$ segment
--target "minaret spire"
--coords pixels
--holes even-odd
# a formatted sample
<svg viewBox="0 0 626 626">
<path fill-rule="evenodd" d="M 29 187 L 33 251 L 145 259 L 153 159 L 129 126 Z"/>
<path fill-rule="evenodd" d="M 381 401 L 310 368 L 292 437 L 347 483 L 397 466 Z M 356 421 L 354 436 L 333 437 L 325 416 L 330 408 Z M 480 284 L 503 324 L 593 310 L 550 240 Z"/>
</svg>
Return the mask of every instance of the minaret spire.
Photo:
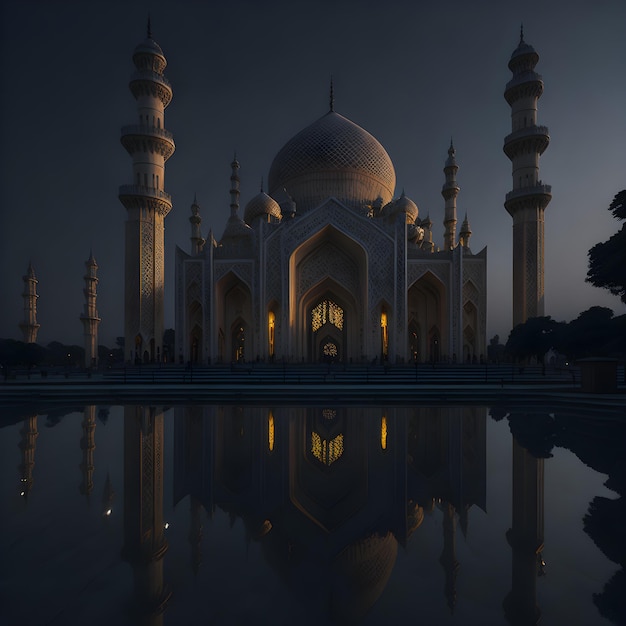
<svg viewBox="0 0 626 626">
<path fill-rule="evenodd" d="M 27 272 L 23 277 L 24 285 L 24 290 L 22 295 L 24 300 L 24 317 L 23 321 L 19 326 L 23 333 L 24 343 L 36 343 L 37 339 L 37 334 L 40 326 L 37 322 L 36 316 L 37 310 L 37 301 L 38 297 L 36 287 L 38 283 L 32 263 L 29 261 Z"/>
<path fill-rule="evenodd" d="M 194 200 L 191 209 L 192 215 L 189 219 L 191 226 L 191 233 L 192 255 L 199 255 L 206 241 L 201 234 L 201 223 L 200 208 L 197 203 L 196 194 L 194 194 Z"/>
<path fill-rule="evenodd" d="M 513 326 L 523 323 L 530 317 L 542 316 L 544 312 L 544 212 L 551 199 L 551 186 L 543 184 L 539 177 L 539 157 L 547 148 L 550 140 L 547 127 L 537 125 L 537 103 L 544 87 L 542 77 L 533 71 L 540 57 L 532 46 L 523 41 L 523 26 L 520 32 L 520 44 L 513 53 L 508 64 L 513 76 L 506 86 L 504 96 L 511 108 L 512 132 L 504 139 L 504 151 L 512 163 L 513 188 L 506 196 L 504 206 L 513 219 Z"/>
<path fill-rule="evenodd" d="M 136 69 L 128 86 L 137 101 L 138 124 L 123 127 L 121 141 L 132 158 L 132 184 L 120 186 L 119 197 L 127 212 L 125 252 L 125 361 L 159 361 L 161 357 L 164 325 L 164 220 L 172 207 L 171 197 L 164 189 L 165 163 L 175 150 L 173 135 L 164 127 L 164 111 L 172 99 L 172 88 L 163 73 L 167 62 L 159 45 L 151 39 L 150 17 L 148 20 L 148 39 L 135 47 L 133 59 Z"/>
<path fill-rule="evenodd" d="M 98 315 L 96 304 L 98 279 L 97 274 L 98 267 L 91 251 L 89 257 L 85 264 L 86 268 L 86 272 L 84 276 L 85 286 L 83 290 L 85 298 L 84 309 L 80 316 L 83 327 L 85 354 L 85 367 L 88 368 L 96 367 L 98 363 L 98 327 L 101 320 Z"/>
<path fill-rule="evenodd" d="M 455 149 L 451 138 L 448 156 L 443 170 L 446 179 L 441 192 L 445 202 L 444 225 L 445 229 L 444 236 L 444 250 L 450 250 L 455 247 L 456 227 L 457 220 L 456 209 L 456 199 L 460 190 L 456 180 L 456 174 L 459 169 L 455 159 Z"/>
<path fill-rule="evenodd" d="M 230 205 L 231 213 L 231 217 L 235 217 L 238 215 L 239 205 L 239 199 L 240 193 L 239 189 L 240 181 L 238 173 L 240 166 L 235 152 L 231 168 L 232 172 L 230 177 L 231 183 L 231 191 L 230 189 L 231 201 Z"/>
</svg>

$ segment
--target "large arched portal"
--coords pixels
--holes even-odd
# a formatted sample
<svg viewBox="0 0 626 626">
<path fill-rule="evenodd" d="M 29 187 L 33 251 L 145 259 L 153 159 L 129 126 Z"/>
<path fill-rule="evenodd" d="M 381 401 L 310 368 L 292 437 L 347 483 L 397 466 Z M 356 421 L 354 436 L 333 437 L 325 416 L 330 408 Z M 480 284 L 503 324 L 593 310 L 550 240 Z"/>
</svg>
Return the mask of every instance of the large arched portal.
<svg viewBox="0 0 626 626">
<path fill-rule="evenodd" d="M 254 338 L 249 330 L 253 327 L 252 306 L 252 299 L 249 287 L 232 272 L 219 281 L 216 292 L 218 331 L 219 335 L 217 361 L 229 361 L 233 362 L 253 360 L 256 356 Z"/>
<path fill-rule="evenodd" d="M 448 324 L 446 289 L 442 282 L 431 273 L 427 272 L 408 289 L 408 310 L 409 314 L 408 325 L 408 343 L 413 357 L 419 361 L 438 361 L 448 354 L 449 348 L 446 329 Z"/>
<path fill-rule="evenodd" d="M 366 352 L 363 342 L 363 331 L 367 298 L 367 258 L 364 249 L 355 241 L 329 224 L 296 249 L 290 260 L 290 317 L 291 345 L 290 352 L 295 359 L 311 362 L 346 362 L 359 360 Z"/>
</svg>

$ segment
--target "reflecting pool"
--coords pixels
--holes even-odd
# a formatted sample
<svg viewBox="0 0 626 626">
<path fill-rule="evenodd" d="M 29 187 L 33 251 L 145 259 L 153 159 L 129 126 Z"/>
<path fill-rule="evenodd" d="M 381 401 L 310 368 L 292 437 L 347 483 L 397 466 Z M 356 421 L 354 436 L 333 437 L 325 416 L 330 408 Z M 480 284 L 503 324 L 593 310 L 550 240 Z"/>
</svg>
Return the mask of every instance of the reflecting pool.
<svg viewBox="0 0 626 626">
<path fill-rule="evenodd" d="M 389 407 L 92 406 L 2 417 L 0 432 L 0 624 L 309 625 L 331 624 L 526 625 L 624 624 L 624 505 L 626 421 L 619 415 L 521 406 Z"/>
</svg>

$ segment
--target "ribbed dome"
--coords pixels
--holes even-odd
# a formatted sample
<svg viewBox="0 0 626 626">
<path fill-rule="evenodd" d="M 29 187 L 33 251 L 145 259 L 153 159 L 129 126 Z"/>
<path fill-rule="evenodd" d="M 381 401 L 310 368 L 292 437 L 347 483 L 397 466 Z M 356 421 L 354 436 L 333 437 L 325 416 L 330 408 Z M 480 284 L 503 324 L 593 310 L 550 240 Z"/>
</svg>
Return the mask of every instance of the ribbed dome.
<svg viewBox="0 0 626 626">
<path fill-rule="evenodd" d="M 396 178 L 392 162 L 384 148 L 371 134 L 341 115 L 331 111 L 293 137 L 277 154 L 272 164 L 269 175 L 269 193 L 273 196 L 285 189 L 295 200 L 299 213 L 314 207 L 329 197 L 335 197 L 345 203 L 359 208 L 371 204 L 379 197 L 387 204 L 393 196 Z"/>
<path fill-rule="evenodd" d="M 244 219 L 247 224 L 251 224 L 256 217 L 263 216 L 271 216 L 279 220 L 281 219 L 281 210 L 279 204 L 272 198 L 264 192 L 262 191 L 252 198 L 247 204 L 244 211 Z"/>
</svg>

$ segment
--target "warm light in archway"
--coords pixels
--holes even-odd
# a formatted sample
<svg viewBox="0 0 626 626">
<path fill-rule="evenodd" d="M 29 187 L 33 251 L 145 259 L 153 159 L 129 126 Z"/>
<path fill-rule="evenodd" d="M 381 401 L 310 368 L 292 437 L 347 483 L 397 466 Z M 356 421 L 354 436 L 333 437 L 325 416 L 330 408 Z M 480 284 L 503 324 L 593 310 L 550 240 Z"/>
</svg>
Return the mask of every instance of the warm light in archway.
<svg viewBox="0 0 626 626">
<path fill-rule="evenodd" d="M 270 411 L 268 418 L 268 446 L 269 452 L 273 452 L 275 441 L 275 427 L 273 414 Z"/>
<path fill-rule="evenodd" d="M 381 417 L 381 446 L 382 450 L 386 450 L 387 448 L 387 434 L 388 436 L 387 421 L 386 416 Z"/>
<path fill-rule="evenodd" d="M 275 326 L 275 314 L 270 310 L 268 317 L 268 332 L 269 354 L 270 358 L 274 356 L 274 348 Z"/>
<path fill-rule="evenodd" d="M 321 438 L 319 434 L 313 431 L 311 435 L 311 451 L 315 458 L 323 464 L 329 466 L 340 458 L 343 453 L 343 434 L 339 434 L 333 439 L 329 441 Z"/>
<path fill-rule="evenodd" d="M 333 325 L 341 331 L 343 327 L 344 310 L 338 305 L 330 300 L 324 300 L 311 310 L 311 323 L 313 332 L 317 332 L 321 327 L 328 323 Z"/>
</svg>

